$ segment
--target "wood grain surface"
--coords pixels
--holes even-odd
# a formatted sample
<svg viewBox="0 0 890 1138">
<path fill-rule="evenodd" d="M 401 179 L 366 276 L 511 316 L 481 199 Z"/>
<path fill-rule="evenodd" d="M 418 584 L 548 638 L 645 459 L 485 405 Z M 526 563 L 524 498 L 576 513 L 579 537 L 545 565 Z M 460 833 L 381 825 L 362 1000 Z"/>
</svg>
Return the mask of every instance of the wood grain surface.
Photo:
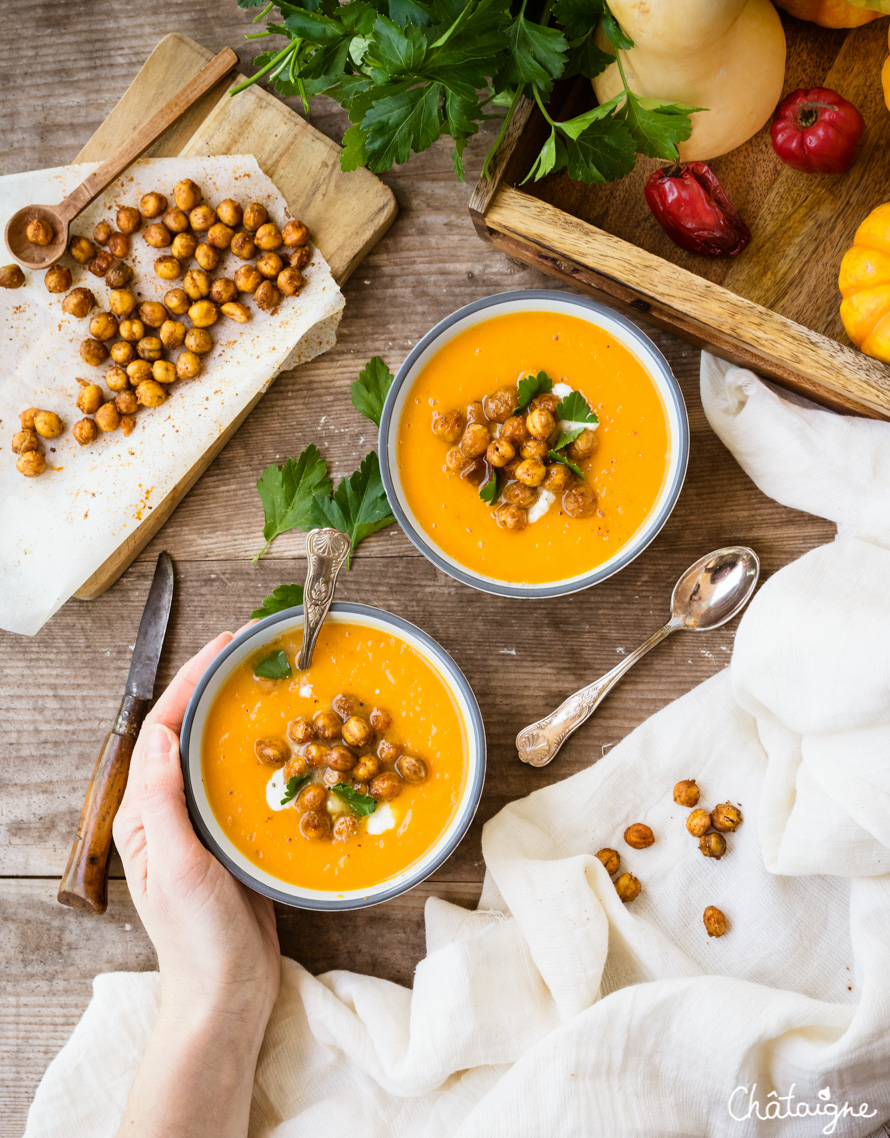
<svg viewBox="0 0 890 1138">
<path fill-rule="evenodd" d="M 303 580 L 302 536 L 286 534 L 257 566 L 249 561 L 261 545 L 262 515 L 254 484 L 262 468 L 316 441 L 338 477 L 351 471 L 375 441 L 373 428 L 349 406 L 349 385 L 370 355 L 381 354 L 393 369 L 430 325 L 460 305 L 502 290 L 554 283 L 479 241 L 467 213 L 470 189 L 454 182 L 447 141 L 384 178 L 400 202 L 396 223 L 345 286 L 346 310 L 336 348 L 298 371 L 283 374 L 166 524 L 115 585 L 95 602 L 70 601 L 32 640 L 0 632 L 0 1018 L 0 1138 L 19 1138 L 35 1085 L 88 1002 L 92 977 L 99 971 L 154 968 L 156 959 L 113 860 L 107 913 L 99 918 L 59 907 L 54 898 L 95 756 L 119 706 L 133 643 L 158 552 L 166 547 L 176 561 L 177 587 L 158 691 L 185 660 L 220 630 L 238 628 L 258 601 L 279 583 Z M 490 748 L 489 772 L 479 815 L 462 846 L 433 879 L 398 901 L 347 916 L 278 911 L 283 951 L 316 972 L 343 966 L 409 984 L 424 949 L 423 904 L 430 894 L 472 906 L 482 885 L 481 827 L 506 802 L 579 770 L 600 757 L 651 713 L 727 665 L 735 626 L 704 636 L 679 634 L 641 662 L 547 769 L 534 770 L 519 764 L 512 746 L 514 732 L 603 671 L 663 621 L 675 576 L 700 554 L 727 542 L 748 541 L 762 555 L 766 576 L 834 535 L 829 523 L 781 507 L 759 493 L 707 427 L 697 395 L 698 351 L 658 331 L 653 336 L 675 369 L 688 401 L 692 433 L 689 478 L 675 512 L 658 540 L 623 573 L 591 591 L 535 606 L 486 596 L 458 585 L 424 561 L 395 527 L 370 537 L 342 582 L 342 597 L 382 605 L 413 620 L 443 643 L 466 672 L 483 708 Z M 68 162 L 120 98 L 153 45 L 168 31 L 182 31 L 216 52 L 228 43 L 239 49 L 249 20 L 230 0 L 143 0 L 137 7 L 37 0 L 26 6 L 0 4 L 0 97 L 6 131 L 0 173 Z M 312 125 L 339 141 L 346 115 L 324 100 L 311 108 Z M 467 151 L 468 177 L 475 178 L 498 124 L 489 124 Z"/>
</svg>

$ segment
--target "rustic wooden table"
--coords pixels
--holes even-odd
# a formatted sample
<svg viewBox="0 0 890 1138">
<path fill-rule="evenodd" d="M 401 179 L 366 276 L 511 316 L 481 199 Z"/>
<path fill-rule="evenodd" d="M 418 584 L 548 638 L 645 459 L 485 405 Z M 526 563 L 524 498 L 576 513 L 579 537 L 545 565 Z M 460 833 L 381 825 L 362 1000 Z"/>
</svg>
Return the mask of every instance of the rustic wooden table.
<svg viewBox="0 0 890 1138">
<path fill-rule="evenodd" d="M 479 241 L 466 213 L 470 187 L 454 182 L 447 142 L 387 176 L 401 207 L 396 224 L 346 286 L 347 307 L 335 350 L 297 371 L 283 374 L 163 530 L 114 587 L 96 602 L 70 601 L 33 640 L 0 633 L 0 1122 L 0 1136 L 19 1136 L 36 1083 L 89 1001 L 92 976 L 105 970 L 154 968 L 155 958 L 114 860 L 108 914 L 96 918 L 61 908 L 54 899 L 91 768 L 122 694 L 135 635 L 157 554 L 167 548 L 176 561 L 177 591 L 158 683 L 166 684 L 181 663 L 220 630 L 237 628 L 274 585 L 303 578 L 302 538 L 279 538 L 270 556 L 254 567 L 263 519 L 254 484 L 263 467 L 317 441 L 338 476 L 351 470 L 368 448 L 367 424 L 350 408 L 349 385 L 369 356 L 380 354 L 394 370 L 410 347 L 436 321 L 463 303 L 511 288 L 548 286 L 549 280 L 510 262 Z M 693 558 L 720 545 L 741 540 L 757 548 L 767 575 L 833 535 L 829 523 L 781 507 L 759 493 L 707 427 L 698 398 L 698 352 L 670 336 L 654 333 L 686 392 L 693 437 L 688 482 L 674 515 L 650 549 L 618 577 L 585 594 L 533 605 L 483 596 L 433 570 L 395 526 L 367 540 L 341 586 L 343 598 L 370 602 L 403 614 L 441 641 L 468 675 L 484 714 L 490 750 L 487 784 L 476 823 L 456 854 L 430 881 L 396 902 L 348 916 L 278 912 L 282 949 L 314 971 L 348 967 L 408 984 L 424 949 L 423 906 L 431 893 L 472 907 L 483 877 L 481 826 L 506 803 L 590 764 L 653 712 L 728 664 L 734 625 L 701 639 L 675 637 L 641 663 L 548 769 L 537 771 L 519 764 L 511 742 L 517 729 L 556 705 L 568 692 L 602 673 L 662 621 L 675 577 Z M 0 94 L 5 141 L 0 174 L 68 162 L 119 98 L 157 41 L 169 31 L 183 31 L 212 49 L 240 45 L 249 21 L 232 0 L 144 0 L 138 5 L 85 5 L 72 0 L 34 0 L 29 5 L 0 4 Z M 312 108 L 314 125 L 339 140 L 346 116 L 329 103 Z M 475 176 L 493 133 L 489 131 L 469 148 L 467 168 Z"/>
</svg>

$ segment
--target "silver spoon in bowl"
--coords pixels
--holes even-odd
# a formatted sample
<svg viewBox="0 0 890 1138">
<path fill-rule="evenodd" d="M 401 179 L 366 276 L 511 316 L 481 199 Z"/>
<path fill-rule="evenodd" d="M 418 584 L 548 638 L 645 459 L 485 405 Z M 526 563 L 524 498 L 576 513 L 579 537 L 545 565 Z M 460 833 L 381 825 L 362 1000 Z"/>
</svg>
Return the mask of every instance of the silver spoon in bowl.
<svg viewBox="0 0 890 1138">
<path fill-rule="evenodd" d="M 307 566 L 303 597 L 304 619 L 303 640 L 297 664 L 298 671 L 304 671 L 309 668 L 319 632 L 332 603 L 337 577 L 349 555 L 351 543 L 347 535 L 331 527 L 311 530 L 307 536 L 306 546 Z"/>
<path fill-rule="evenodd" d="M 688 568 L 675 585 L 672 596 L 670 620 L 608 673 L 568 697 L 555 711 L 520 731 L 515 740 L 520 760 L 540 768 L 552 761 L 567 738 L 589 717 L 620 678 L 649 651 L 675 631 L 684 630 L 700 632 L 715 629 L 728 622 L 742 610 L 753 595 L 760 573 L 759 557 L 749 547 L 733 546 L 720 549 L 701 558 Z"/>
</svg>

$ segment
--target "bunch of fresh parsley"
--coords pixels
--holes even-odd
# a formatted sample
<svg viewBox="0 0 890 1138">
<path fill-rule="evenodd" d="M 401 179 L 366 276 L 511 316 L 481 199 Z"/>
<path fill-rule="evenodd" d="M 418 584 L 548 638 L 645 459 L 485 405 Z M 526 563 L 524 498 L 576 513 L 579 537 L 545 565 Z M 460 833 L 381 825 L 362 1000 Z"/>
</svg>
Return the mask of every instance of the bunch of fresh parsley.
<svg viewBox="0 0 890 1138">
<path fill-rule="evenodd" d="M 617 50 L 634 46 L 610 14 L 606 0 L 351 0 L 308 0 L 300 5 L 279 0 L 237 0 L 244 9 L 262 8 L 254 23 L 278 9 L 279 18 L 248 39 L 282 34 L 288 41 L 284 48 L 262 52 L 255 60 L 258 71 L 236 91 L 265 76 L 285 96 L 300 95 L 306 108 L 309 98 L 322 93 L 332 97 L 346 109 L 352 124 L 344 135 L 341 165 L 345 171 L 367 166 L 374 172 L 384 171 L 431 146 L 442 134 L 452 137 L 455 172 L 463 180 L 463 150 L 480 125 L 507 107 L 501 130 L 483 169 L 484 175 L 523 94 L 535 100 L 551 130 L 529 173 L 535 180 L 564 167 L 575 180 L 598 184 L 623 177 L 634 168 L 637 153 L 677 161 L 677 144 L 691 135 L 690 106 L 635 96 L 628 87 L 618 60 L 624 90 L 615 98 L 567 121 L 555 121 L 546 107 L 555 79 L 574 76 L 594 77 L 617 59 Z M 615 55 L 598 47 L 594 36 L 599 22 Z"/>
</svg>

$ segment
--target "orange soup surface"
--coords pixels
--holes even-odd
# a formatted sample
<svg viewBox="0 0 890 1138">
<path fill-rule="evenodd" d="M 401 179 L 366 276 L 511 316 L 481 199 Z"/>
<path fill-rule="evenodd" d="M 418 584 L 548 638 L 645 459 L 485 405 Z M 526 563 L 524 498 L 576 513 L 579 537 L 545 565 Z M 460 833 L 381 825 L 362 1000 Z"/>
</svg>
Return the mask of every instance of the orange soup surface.
<svg viewBox="0 0 890 1138">
<path fill-rule="evenodd" d="M 303 636 L 299 631 L 271 642 L 238 668 L 220 690 L 208 715 L 203 742 L 203 776 L 209 802 L 224 833 L 251 862 L 283 881 L 311 889 L 341 892 L 378 885 L 413 865 L 437 842 L 456 812 L 465 782 L 468 745 L 466 731 L 457 704 L 441 674 L 405 641 L 389 632 L 330 616 L 321 630 L 309 670 L 298 674 L 295 663 Z M 327 766 L 309 767 L 311 784 L 327 791 L 325 810 L 333 824 L 346 815 L 355 832 L 344 841 L 329 834 L 319 841 L 305 837 L 300 828 L 302 814 L 299 796 L 283 809 L 272 809 L 267 799 L 267 785 L 274 774 L 281 780 L 283 767 L 258 761 L 256 740 L 270 740 L 286 745 L 291 756 L 304 751 L 288 735 L 288 725 L 301 716 L 310 720 L 319 712 L 330 712 L 335 696 L 347 692 L 359 703 L 358 714 L 366 719 L 376 706 L 391 716 L 391 725 L 363 746 L 353 748 L 357 758 L 376 753 L 382 739 L 395 746 L 391 751 L 423 759 L 427 774 L 421 783 L 398 780 L 398 794 L 389 801 L 379 801 L 373 815 L 357 815 L 322 781 Z M 258 660 L 280 649 L 288 656 L 293 674 L 289 680 L 260 679 L 252 672 Z M 346 771 L 333 777 L 365 794 L 369 788 Z M 280 790 L 269 795 L 280 805 Z M 366 829 L 386 825 L 378 834 Z M 391 760 L 380 769 L 394 768 Z"/>
<path fill-rule="evenodd" d="M 403 492 L 420 528 L 446 554 L 457 563 L 480 574 L 511 583 L 545 583 L 573 577 L 597 567 L 617 554 L 642 527 L 660 495 L 671 455 L 666 411 L 652 378 L 636 357 L 607 331 L 577 317 L 552 312 L 530 311 L 495 317 L 466 329 L 444 345 L 420 372 L 405 402 L 398 430 L 397 455 Z M 558 498 L 542 515 L 517 531 L 498 526 L 492 507 L 479 498 L 479 489 L 444 464 L 449 445 L 431 431 L 433 417 L 456 409 L 465 414 L 470 404 L 539 371 L 581 393 L 598 416 L 597 449 L 591 458 L 576 463 L 596 493 L 596 510 L 588 517 L 569 517 Z"/>
</svg>

